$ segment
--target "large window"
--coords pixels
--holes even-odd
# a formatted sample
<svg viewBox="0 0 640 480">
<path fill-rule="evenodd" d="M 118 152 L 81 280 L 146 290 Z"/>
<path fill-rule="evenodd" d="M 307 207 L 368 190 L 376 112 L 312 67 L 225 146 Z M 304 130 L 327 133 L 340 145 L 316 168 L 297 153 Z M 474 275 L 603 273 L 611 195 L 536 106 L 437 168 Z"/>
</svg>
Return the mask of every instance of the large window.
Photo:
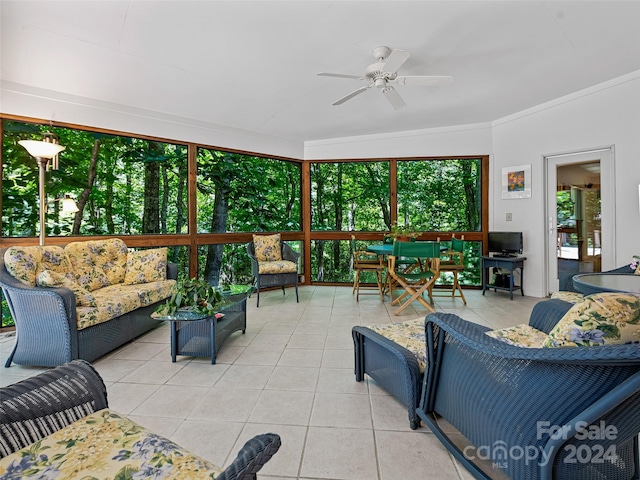
<svg viewBox="0 0 640 480">
<path fill-rule="evenodd" d="M 43 132 L 48 130 L 59 136 L 59 142 L 67 148 L 59 155 L 59 169 L 47 172 L 46 190 L 48 202 L 47 217 L 47 236 L 67 235 L 127 235 L 181 233 L 187 233 L 187 151 L 186 146 L 115 135 L 109 135 L 65 128 L 52 128 L 19 122 L 5 121 L 2 156 L 2 237 L 37 236 L 39 226 L 38 169 L 35 161 L 17 141 L 24 139 L 41 139 Z M 76 200 L 80 212 L 65 218 L 60 211 L 60 203 L 50 201 L 67 194 Z"/>
<path fill-rule="evenodd" d="M 448 159 L 436 160 L 398 161 L 398 224 L 410 225 L 418 231 L 441 232 L 464 231 L 481 231 L 481 159 Z"/>
<path fill-rule="evenodd" d="M 342 231 L 388 231 L 391 225 L 390 208 L 389 162 L 340 162 L 336 163 L 311 163 L 311 229 L 319 231 L 327 230 Z"/>
<path fill-rule="evenodd" d="M 301 231 L 301 172 L 300 165 L 296 163 L 207 149 L 199 149 L 198 158 L 197 193 L 198 217 L 198 231 L 209 233 L 266 231 Z"/>
<path fill-rule="evenodd" d="M 35 160 L 17 142 L 23 139 L 41 139 L 50 130 L 66 148 L 59 157 L 60 168 L 46 173 L 47 210 L 46 223 L 47 243 L 66 244 L 66 237 L 121 236 L 131 248 L 168 246 L 170 261 L 178 263 L 180 276 L 198 276 L 212 283 L 249 283 L 252 279 L 246 248 L 253 232 L 281 232 L 285 241 L 302 254 L 300 273 L 308 283 L 350 283 L 354 280 L 351 235 L 355 235 L 360 249 L 380 241 L 396 222 L 423 233 L 421 239 L 450 238 L 452 233 L 466 234 L 465 271 L 460 278 L 464 285 L 479 285 L 479 260 L 487 223 L 486 215 L 488 158 L 404 159 L 313 161 L 273 158 L 249 153 L 225 151 L 211 147 L 137 136 L 104 130 L 94 131 L 61 124 L 53 125 L 26 122 L 4 115 L 2 119 L 2 218 L 0 247 L 15 243 L 37 244 L 39 225 L 38 168 Z M 65 217 L 57 200 L 66 194 L 75 199 L 80 212 Z M 442 284 L 452 280 L 443 274 Z M 1 312 L 5 325 L 6 309 Z"/>
</svg>

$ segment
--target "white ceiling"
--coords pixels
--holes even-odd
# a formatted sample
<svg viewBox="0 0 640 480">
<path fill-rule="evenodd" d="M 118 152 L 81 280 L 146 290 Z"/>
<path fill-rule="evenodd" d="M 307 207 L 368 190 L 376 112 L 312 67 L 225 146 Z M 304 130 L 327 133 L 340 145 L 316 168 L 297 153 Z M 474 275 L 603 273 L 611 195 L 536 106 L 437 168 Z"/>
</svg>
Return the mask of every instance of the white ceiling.
<svg viewBox="0 0 640 480">
<path fill-rule="evenodd" d="M 14 85 L 49 90 L 52 96 L 75 96 L 98 100 L 299 141 L 488 122 L 640 69 L 640 1 L 299 1 L 1 1 L 1 79 Z M 400 75 L 453 75 L 454 86 L 439 88 L 403 85 L 396 88 L 409 106 L 399 111 L 393 110 L 379 90 L 373 88 L 336 108 L 331 103 L 366 83 L 357 80 L 317 77 L 317 72 L 335 72 L 359 75 L 373 62 L 372 48 L 383 45 L 408 51 L 412 56 L 400 69 Z"/>
</svg>

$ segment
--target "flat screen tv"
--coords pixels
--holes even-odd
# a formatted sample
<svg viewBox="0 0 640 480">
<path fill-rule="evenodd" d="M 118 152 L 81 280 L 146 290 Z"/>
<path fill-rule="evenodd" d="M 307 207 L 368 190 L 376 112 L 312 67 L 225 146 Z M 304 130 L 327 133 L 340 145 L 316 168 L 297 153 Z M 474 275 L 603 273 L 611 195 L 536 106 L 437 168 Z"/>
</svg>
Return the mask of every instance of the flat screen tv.
<svg viewBox="0 0 640 480">
<path fill-rule="evenodd" d="M 490 253 L 494 253 L 506 256 L 516 256 L 523 252 L 523 236 L 522 232 L 489 232 L 488 237 L 488 249 Z"/>
</svg>

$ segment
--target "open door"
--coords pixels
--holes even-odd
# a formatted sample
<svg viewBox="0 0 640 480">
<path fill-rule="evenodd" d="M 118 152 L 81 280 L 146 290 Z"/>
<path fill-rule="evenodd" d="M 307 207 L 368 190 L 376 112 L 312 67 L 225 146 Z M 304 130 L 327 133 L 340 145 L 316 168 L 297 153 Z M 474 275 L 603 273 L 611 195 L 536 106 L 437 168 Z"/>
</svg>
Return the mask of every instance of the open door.
<svg viewBox="0 0 640 480">
<path fill-rule="evenodd" d="M 615 226 L 613 184 L 613 155 L 612 148 L 592 151 L 545 157 L 547 173 L 546 185 L 547 251 L 548 292 L 552 293 L 559 290 L 574 274 L 582 272 L 596 272 L 615 267 Z"/>
</svg>

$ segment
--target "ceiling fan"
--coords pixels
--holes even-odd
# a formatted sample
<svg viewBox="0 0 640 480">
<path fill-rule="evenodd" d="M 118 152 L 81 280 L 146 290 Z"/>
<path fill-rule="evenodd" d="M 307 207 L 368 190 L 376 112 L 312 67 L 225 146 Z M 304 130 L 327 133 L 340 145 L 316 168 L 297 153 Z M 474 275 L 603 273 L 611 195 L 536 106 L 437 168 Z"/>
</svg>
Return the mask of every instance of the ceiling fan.
<svg viewBox="0 0 640 480">
<path fill-rule="evenodd" d="M 425 75 L 409 76 L 398 76 L 397 71 L 406 61 L 410 55 L 407 51 L 392 49 L 383 45 L 374 49 L 373 54 L 377 61 L 366 68 L 363 76 L 334 73 L 318 73 L 318 76 L 363 80 L 369 82 L 366 86 L 361 87 L 336 101 L 332 105 L 337 106 L 342 104 L 374 86 L 380 89 L 395 110 L 403 108 L 407 105 L 392 85 L 441 86 L 453 84 L 453 76 L 429 76 Z"/>
</svg>

